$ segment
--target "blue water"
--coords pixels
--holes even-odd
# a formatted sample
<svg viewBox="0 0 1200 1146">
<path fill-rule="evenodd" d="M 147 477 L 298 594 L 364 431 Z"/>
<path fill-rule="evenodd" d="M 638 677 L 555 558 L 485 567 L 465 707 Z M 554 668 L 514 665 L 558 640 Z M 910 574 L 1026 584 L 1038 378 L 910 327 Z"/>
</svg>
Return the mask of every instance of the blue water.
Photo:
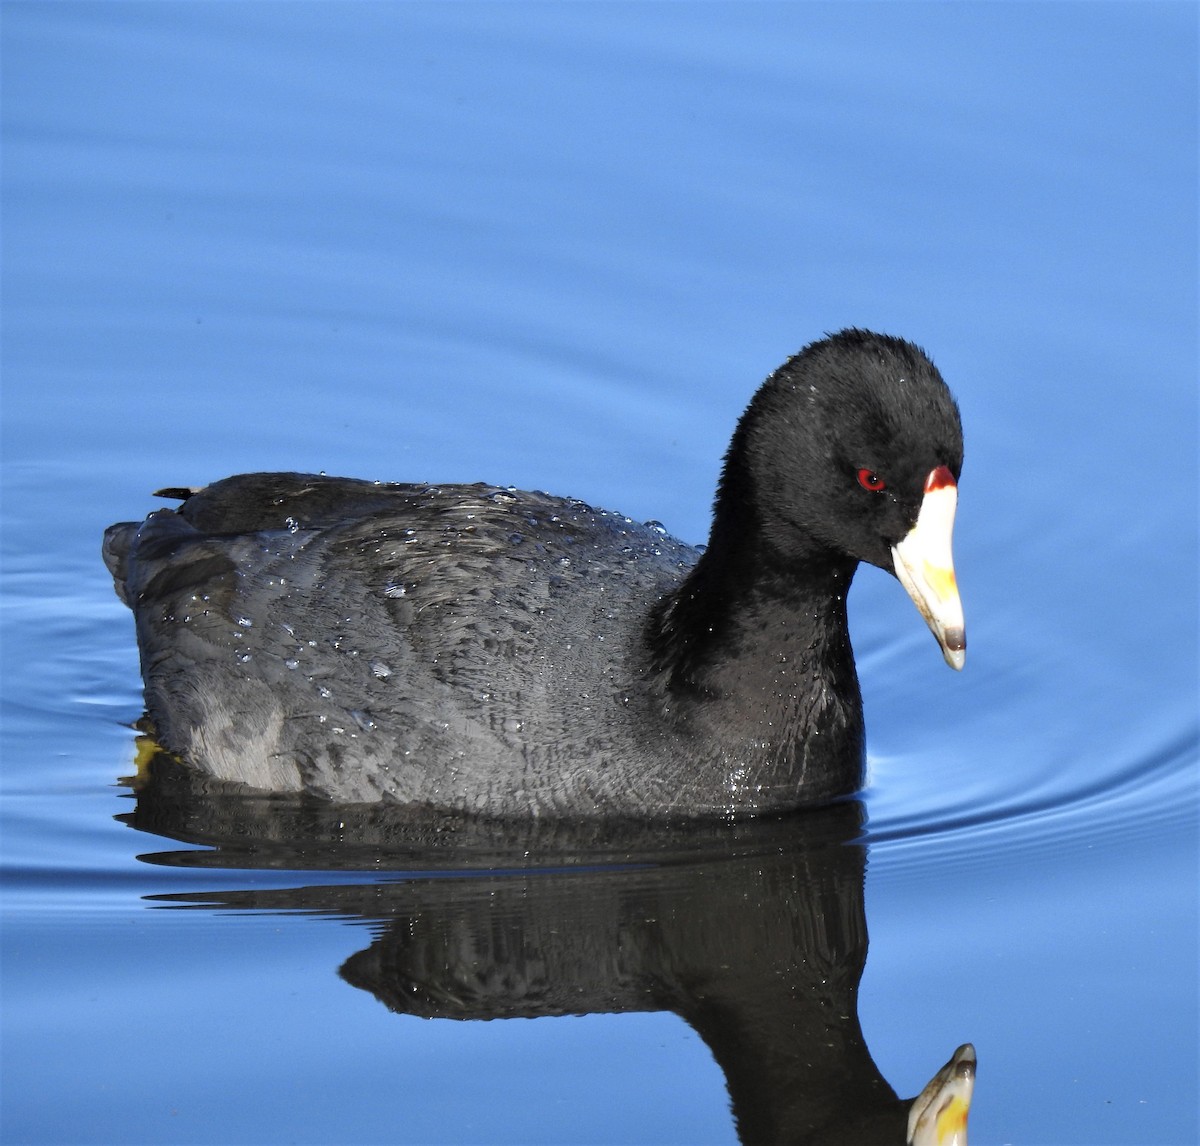
<svg viewBox="0 0 1200 1146">
<path fill-rule="evenodd" d="M 811 888 L 855 885 L 836 864 L 865 862 L 866 965 L 854 1004 L 868 1056 L 897 1093 L 911 1097 L 964 1040 L 980 1054 L 971 1139 L 983 1143 L 1195 1143 L 1197 1107 L 1197 11 L 1191 4 L 6 4 L 3 13 L 3 950 L 3 1142 L 733 1142 L 737 1134 L 718 1038 L 703 1039 L 667 987 L 667 950 L 701 962 L 725 931 L 753 964 L 776 918 L 833 926 L 806 898 Z M 298 469 L 394 480 L 484 480 L 569 494 L 703 541 L 720 458 L 735 420 L 760 379 L 805 342 L 850 323 L 904 335 L 927 347 L 960 400 L 968 443 L 955 545 L 971 643 L 965 673 L 951 674 L 899 586 L 873 569 L 859 574 L 850 604 L 871 742 L 865 830 L 849 848 L 801 853 L 775 838 L 705 845 L 659 869 L 641 846 L 623 855 L 475 852 L 420 857 L 377 842 L 235 846 L 196 816 L 190 834 L 136 803 L 129 788 L 141 691 L 131 622 L 98 560 L 102 527 L 149 511 L 152 490 L 258 469 Z M 433 1019 L 337 971 L 367 950 L 426 961 L 426 989 L 470 968 L 521 1018 L 479 1022 L 446 996 Z M 579 982 L 603 956 L 618 930 L 639 973 Z M 416 869 L 503 868 L 441 881 Z M 751 967 L 721 989 L 750 991 Z"/>
</svg>

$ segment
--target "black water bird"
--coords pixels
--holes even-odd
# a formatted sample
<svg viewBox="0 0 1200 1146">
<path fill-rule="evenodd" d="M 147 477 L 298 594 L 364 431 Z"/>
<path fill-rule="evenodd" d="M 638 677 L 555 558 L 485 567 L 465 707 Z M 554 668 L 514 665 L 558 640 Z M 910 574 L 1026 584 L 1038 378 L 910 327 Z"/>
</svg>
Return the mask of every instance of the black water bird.
<svg viewBox="0 0 1200 1146">
<path fill-rule="evenodd" d="M 897 575 L 925 618 L 952 667 L 963 667 L 964 624 L 951 558 L 951 536 L 963 450 L 958 408 L 936 368 L 922 350 L 898 338 L 850 328 L 806 347 L 765 380 L 738 424 L 724 462 L 708 546 L 697 551 L 649 525 L 572 500 L 496 486 L 387 484 L 303 474 L 250 474 L 195 489 L 164 490 L 183 505 L 108 528 L 103 549 L 119 594 L 135 613 L 148 712 L 161 745 L 211 777 L 270 791 L 302 791 L 342 803 L 389 800 L 491 815 L 737 816 L 781 811 L 847 794 L 861 785 L 864 751 L 862 704 L 847 625 L 846 598 L 857 565 L 865 561 Z"/>
</svg>

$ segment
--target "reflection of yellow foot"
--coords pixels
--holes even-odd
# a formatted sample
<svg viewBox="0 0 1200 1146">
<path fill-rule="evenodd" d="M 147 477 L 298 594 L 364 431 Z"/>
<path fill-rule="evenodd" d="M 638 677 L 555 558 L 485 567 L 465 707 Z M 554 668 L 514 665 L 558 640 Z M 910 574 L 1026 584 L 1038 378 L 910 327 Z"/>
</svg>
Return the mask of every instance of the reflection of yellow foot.
<svg viewBox="0 0 1200 1146">
<path fill-rule="evenodd" d="M 931 1080 L 911 1105 L 908 1124 L 908 1143 L 912 1146 L 967 1146 L 967 1123 L 975 1076 L 976 1056 L 972 1044 L 965 1044 L 957 1049 L 949 1061 Z"/>
</svg>

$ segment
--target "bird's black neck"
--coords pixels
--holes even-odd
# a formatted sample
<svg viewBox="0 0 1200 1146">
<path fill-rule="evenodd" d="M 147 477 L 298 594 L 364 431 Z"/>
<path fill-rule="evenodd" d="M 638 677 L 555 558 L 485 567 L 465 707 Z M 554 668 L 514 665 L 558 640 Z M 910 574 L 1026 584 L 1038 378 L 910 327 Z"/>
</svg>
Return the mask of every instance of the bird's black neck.
<svg viewBox="0 0 1200 1146">
<path fill-rule="evenodd" d="M 749 681 L 774 675 L 780 657 L 803 662 L 829 686 L 857 689 L 846 618 L 846 599 L 857 561 L 793 530 L 789 532 L 786 555 L 769 539 L 780 523 L 762 520 L 763 506 L 747 463 L 756 412 L 754 404 L 738 425 L 724 464 L 708 546 L 683 583 L 657 607 L 650 619 L 647 634 L 655 670 L 674 693 L 723 694 L 735 678 Z"/>
<path fill-rule="evenodd" d="M 738 794 L 738 803 L 764 810 L 786 805 L 801 789 L 810 801 L 849 794 L 861 784 L 865 755 L 861 699 L 847 627 L 846 597 L 856 564 L 848 560 L 822 560 L 815 552 L 799 567 L 781 568 L 747 538 L 733 547 L 717 536 L 682 585 L 659 605 L 649 619 L 647 634 L 655 671 L 660 715 L 695 743 L 694 767 L 715 769 L 709 779 Z"/>
<path fill-rule="evenodd" d="M 861 700 L 848 629 L 846 599 L 858 561 L 806 533 L 796 522 L 761 516 L 770 511 L 771 499 L 762 498 L 747 464 L 757 408 L 752 405 L 736 431 L 722 473 L 708 546 L 683 582 L 653 609 L 645 630 L 660 716 L 693 741 L 697 759 L 707 760 L 717 779 L 748 802 L 772 807 L 802 789 L 810 800 L 846 794 L 860 785 L 865 752 Z"/>
<path fill-rule="evenodd" d="M 674 692 L 721 695 L 735 679 L 760 684 L 777 677 L 781 656 L 834 685 L 855 677 L 846 616 L 846 598 L 857 563 L 816 546 L 785 564 L 752 536 L 750 529 L 717 521 L 709 545 L 682 584 L 658 605 L 649 621 L 648 636 L 654 667 Z"/>
</svg>

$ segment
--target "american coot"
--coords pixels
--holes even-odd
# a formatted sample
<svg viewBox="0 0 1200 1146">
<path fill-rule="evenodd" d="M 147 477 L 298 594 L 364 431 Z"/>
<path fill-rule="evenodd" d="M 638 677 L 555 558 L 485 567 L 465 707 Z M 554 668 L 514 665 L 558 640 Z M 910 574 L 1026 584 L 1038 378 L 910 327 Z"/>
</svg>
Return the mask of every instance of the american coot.
<svg viewBox="0 0 1200 1146">
<path fill-rule="evenodd" d="M 701 552 L 648 525 L 568 499 L 492 486 L 388 484 L 301 474 L 254 474 L 229 478 L 199 490 L 164 490 L 183 504 L 107 530 L 104 555 L 121 597 L 135 613 L 148 711 L 162 745 L 205 774 L 271 791 L 303 791 L 341 802 L 392 800 L 494 815 L 728 816 L 780 811 L 850 793 L 861 784 L 864 740 L 861 699 L 847 627 L 846 594 L 860 560 L 897 574 L 955 668 L 962 667 L 966 642 L 950 547 L 963 444 L 957 406 L 935 367 L 919 348 L 900 339 L 850 328 L 808 346 L 766 379 L 740 420 L 725 458 L 708 546 Z"/>
</svg>

